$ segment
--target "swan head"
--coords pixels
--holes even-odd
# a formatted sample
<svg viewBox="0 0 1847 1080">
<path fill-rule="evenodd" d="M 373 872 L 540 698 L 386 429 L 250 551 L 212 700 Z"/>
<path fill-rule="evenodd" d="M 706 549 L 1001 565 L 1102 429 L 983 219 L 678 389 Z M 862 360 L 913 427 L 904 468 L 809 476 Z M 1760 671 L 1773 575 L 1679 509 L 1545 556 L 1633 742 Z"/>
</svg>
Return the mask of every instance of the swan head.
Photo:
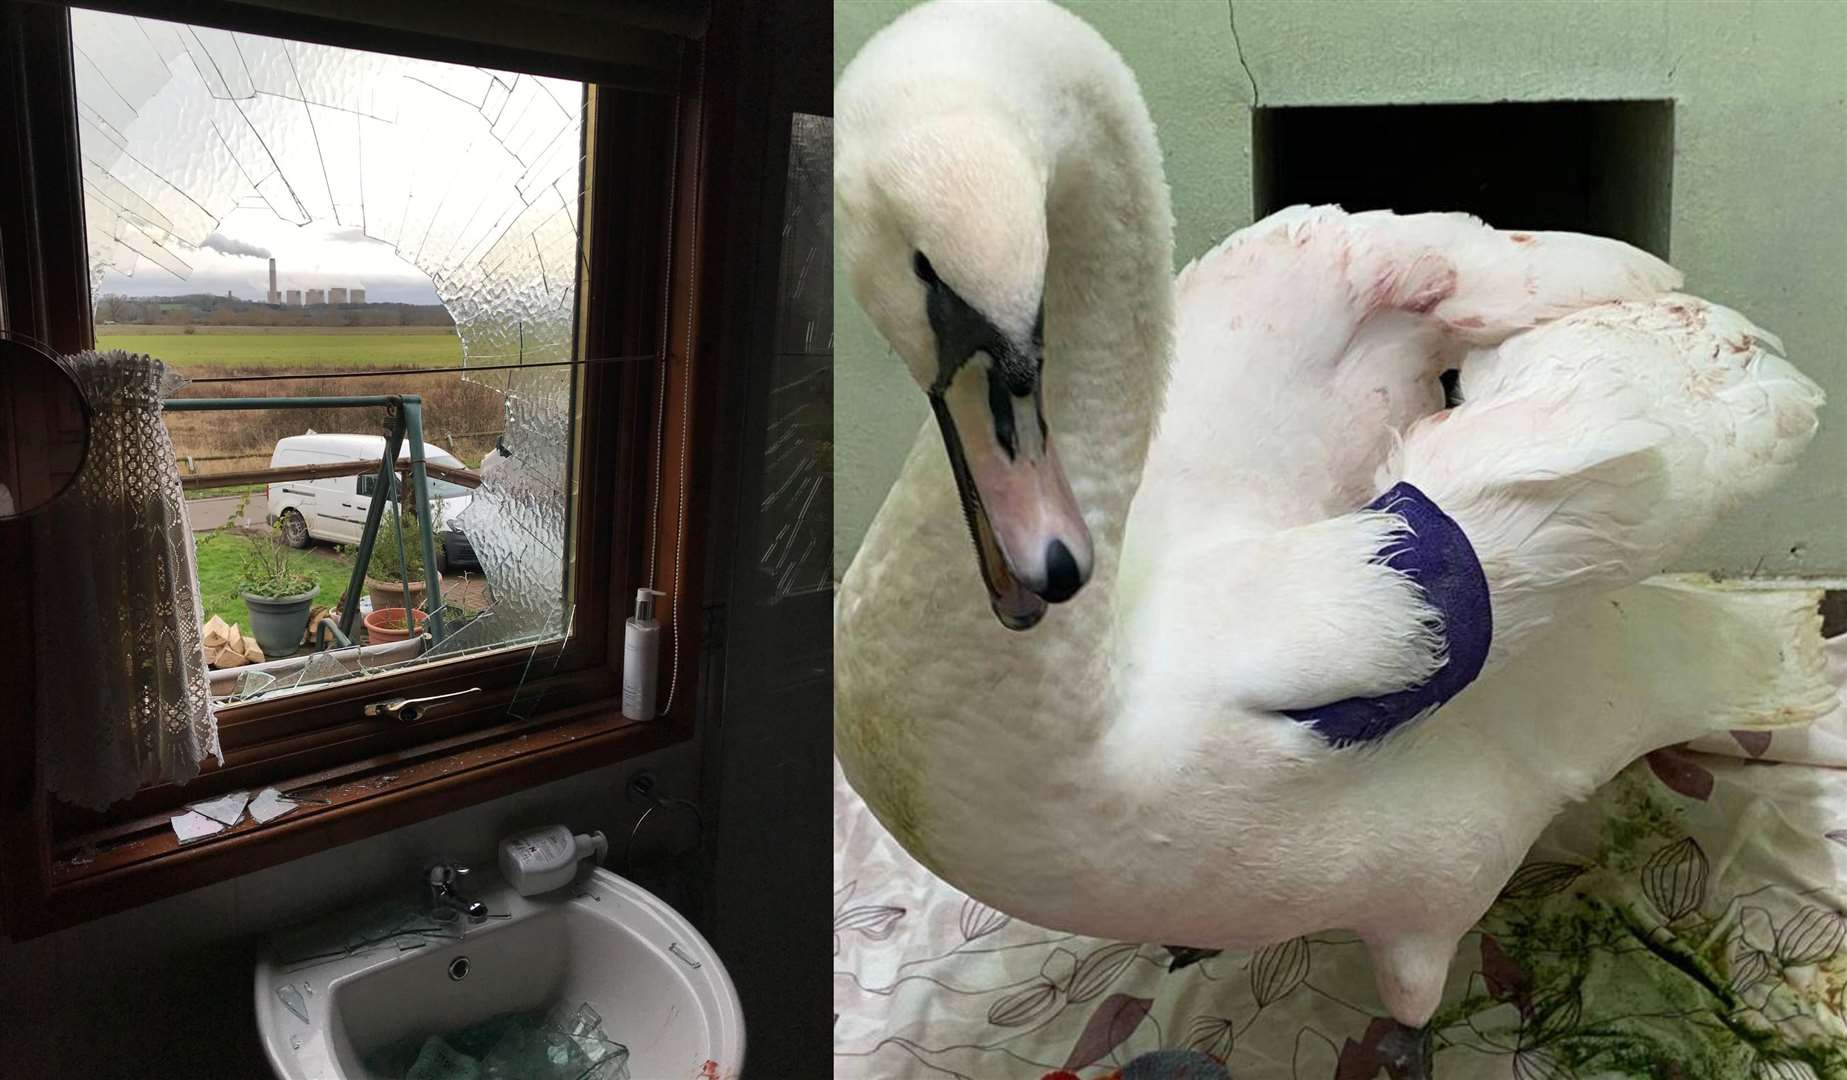
<svg viewBox="0 0 1847 1080">
<path fill-rule="evenodd" d="M 1094 560 L 1091 537 L 1059 460 L 1045 409 L 1043 379 L 1057 377 L 1057 358 L 1044 350 L 1047 174 L 1015 127 L 1001 118 L 963 112 L 940 115 L 909 125 L 856 156 L 843 157 L 836 175 L 836 234 L 853 294 L 925 393 L 940 431 L 994 614 L 1008 628 L 1025 631 L 1040 622 L 1049 604 L 1070 600 L 1089 579 Z"/>
</svg>

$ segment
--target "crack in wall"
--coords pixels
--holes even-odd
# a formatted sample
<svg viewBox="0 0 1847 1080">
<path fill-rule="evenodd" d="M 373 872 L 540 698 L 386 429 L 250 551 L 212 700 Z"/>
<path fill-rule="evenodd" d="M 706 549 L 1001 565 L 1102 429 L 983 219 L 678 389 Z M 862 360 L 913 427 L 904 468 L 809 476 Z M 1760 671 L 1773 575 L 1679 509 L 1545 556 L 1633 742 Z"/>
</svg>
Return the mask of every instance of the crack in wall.
<svg viewBox="0 0 1847 1080">
<path fill-rule="evenodd" d="M 1252 94 L 1251 108 L 1261 107 L 1261 95 L 1251 70 L 1246 60 L 1235 24 L 1235 5 L 1231 0 L 1227 0 L 1227 6 L 1230 30 L 1238 60 L 1250 83 Z"/>
</svg>

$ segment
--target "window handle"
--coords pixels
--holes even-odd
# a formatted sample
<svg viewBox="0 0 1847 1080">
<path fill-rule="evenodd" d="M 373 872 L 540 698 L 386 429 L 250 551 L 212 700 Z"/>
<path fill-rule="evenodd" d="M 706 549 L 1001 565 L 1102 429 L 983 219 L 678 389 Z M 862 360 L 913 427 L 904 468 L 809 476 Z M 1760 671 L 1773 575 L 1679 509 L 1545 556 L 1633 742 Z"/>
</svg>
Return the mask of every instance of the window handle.
<svg viewBox="0 0 1847 1080">
<path fill-rule="evenodd" d="M 423 703 L 445 700 L 477 692 L 481 689 L 474 687 L 450 693 L 414 698 L 395 698 L 366 704 L 363 714 L 367 717 L 388 717 L 408 723 L 416 721 L 421 714 Z"/>
</svg>

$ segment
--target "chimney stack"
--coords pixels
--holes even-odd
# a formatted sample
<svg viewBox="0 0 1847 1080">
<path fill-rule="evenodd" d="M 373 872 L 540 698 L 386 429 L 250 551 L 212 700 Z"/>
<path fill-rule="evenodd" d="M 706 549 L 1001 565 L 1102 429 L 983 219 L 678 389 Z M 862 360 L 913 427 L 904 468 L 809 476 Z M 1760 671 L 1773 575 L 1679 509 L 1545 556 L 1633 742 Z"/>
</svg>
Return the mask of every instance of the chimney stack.
<svg viewBox="0 0 1847 1080">
<path fill-rule="evenodd" d="M 269 258 L 269 286 L 267 298 L 267 302 L 271 304 L 277 304 L 281 302 L 281 297 L 277 287 L 277 277 L 276 262 L 275 258 Z"/>
</svg>

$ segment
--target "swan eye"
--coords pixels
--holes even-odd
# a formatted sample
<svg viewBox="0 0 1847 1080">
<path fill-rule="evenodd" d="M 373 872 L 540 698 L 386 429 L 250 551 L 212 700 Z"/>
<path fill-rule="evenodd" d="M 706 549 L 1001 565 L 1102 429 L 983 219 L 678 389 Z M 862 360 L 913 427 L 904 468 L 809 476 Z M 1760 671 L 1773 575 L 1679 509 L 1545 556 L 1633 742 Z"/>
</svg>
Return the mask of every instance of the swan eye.
<svg viewBox="0 0 1847 1080">
<path fill-rule="evenodd" d="M 920 252 L 914 252 L 913 267 L 916 276 L 922 281 L 930 285 L 938 284 L 939 280 L 929 260 Z"/>
</svg>

